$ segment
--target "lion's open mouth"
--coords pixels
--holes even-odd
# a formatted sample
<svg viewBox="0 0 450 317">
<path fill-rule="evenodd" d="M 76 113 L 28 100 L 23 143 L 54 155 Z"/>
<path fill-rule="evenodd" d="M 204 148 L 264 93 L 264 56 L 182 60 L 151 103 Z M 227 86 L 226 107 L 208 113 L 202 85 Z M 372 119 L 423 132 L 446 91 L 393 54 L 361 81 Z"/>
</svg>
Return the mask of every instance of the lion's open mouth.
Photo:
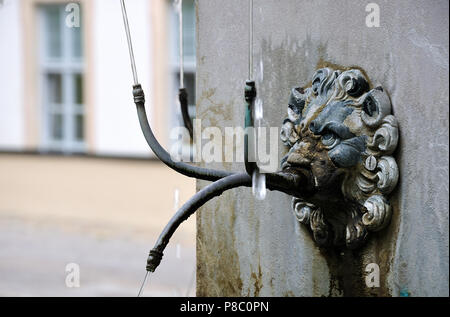
<svg viewBox="0 0 450 317">
<path fill-rule="evenodd" d="M 307 180 L 308 193 L 312 195 L 315 193 L 318 187 L 316 185 L 314 179 L 315 179 L 313 173 L 309 165 L 293 164 L 286 162 L 288 161 L 284 161 L 281 165 L 282 170 L 285 174 L 286 173 L 304 176 L 302 177 Z M 302 196 L 304 196 L 305 192 L 306 191 L 300 191 L 302 192 Z"/>
<path fill-rule="evenodd" d="M 342 177 L 345 173 L 345 169 L 334 168 L 331 170 L 322 170 L 322 166 L 318 169 L 313 167 L 312 164 L 308 164 L 292 162 L 287 162 L 287 160 L 283 160 L 281 167 L 283 172 L 295 174 L 304 176 L 308 181 L 308 183 L 313 190 L 314 193 L 325 191 L 325 194 L 328 195 L 332 192 L 336 192 L 337 196 L 341 193 L 340 190 L 342 181 Z"/>
</svg>

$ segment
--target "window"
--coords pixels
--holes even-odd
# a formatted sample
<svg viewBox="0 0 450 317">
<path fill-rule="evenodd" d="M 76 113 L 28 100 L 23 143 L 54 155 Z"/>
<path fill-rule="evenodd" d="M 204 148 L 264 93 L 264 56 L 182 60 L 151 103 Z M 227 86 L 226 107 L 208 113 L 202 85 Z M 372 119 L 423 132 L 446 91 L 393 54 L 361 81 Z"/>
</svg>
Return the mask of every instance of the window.
<svg viewBox="0 0 450 317">
<path fill-rule="evenodd" d="M 183 50 L 184 62 L 184 85 L 188 93 L 189 114 L 191 119 L 195 118 L 196 108 L 195 103 L 196 53 L 195 30 L 195 7 L 194 0 L 183 0 L 182 4 L 183 16 Z M 171 37 L 170 50 L 171 88 L 170 95 L 173 96 L 178 96 L 180 63 L 179 56 L 179 17 L 174 5 L 174 1 L 169 1 L 171 9 L 170 12 L 170 31 Z M 183 122 L 182 117 L 176 97 L 170 99 L 174 101 L 172 107 L 174 116 L 171 120 L 171 126 L 183 126 Z"/>
<path fill-rule="evenodd" d="M 84 152 L 84 124 L 85 120 L 84 115 L 83 69 L 82 22 L 79 27 L 70 27 L 66 25 L 66 18 L 69 13 L 65 11 L 66 4 L 55 4 L 38 6 L 39 24 L 39 64 L 40 92 L 42 104 L 42 132 L 41 149 L 45 151 L 54 151 L 67 153 Z"/>
</svg>

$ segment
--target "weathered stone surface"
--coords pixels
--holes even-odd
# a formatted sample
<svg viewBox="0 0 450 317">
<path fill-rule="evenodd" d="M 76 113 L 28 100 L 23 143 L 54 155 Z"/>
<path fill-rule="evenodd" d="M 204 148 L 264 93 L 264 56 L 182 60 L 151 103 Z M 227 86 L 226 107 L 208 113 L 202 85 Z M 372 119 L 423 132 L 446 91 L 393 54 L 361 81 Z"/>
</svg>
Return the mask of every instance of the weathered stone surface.
<svg viewBox="0 0 450 317">
<path fill-rule="evenodd" d="M 284 116 L 291 87 L 305 86 L 316 69 L 327 65 L 358 66 L 366 71 L 374 86 L 382 85 L 390 95 L 393 113 L 400 123 L 400 142 L 395 155 L 400 171 L 399 183 L 391 200 L 393 207 L 392 223 L 385 230 L 374 235 L 362 250 L 335 254 L 316 247 L 307 231 L 298 224 L 290 209 L 291 198 L 283 194 L 269 192 L 265 201 L 255 202 L 249 189 L 235 189 L 206 204 L 197 215 L 198 226 L 197 263 L 198 268 L 197 293 L 203 295 L 315 296 L 328 295 L 399 295 L 407 292 L 414 296 L 449 296 L 448 173 L 449 102 L 448 95 L 448 1 L 380 1 L 380 27 L 367 28 L 365 2 L 353 0 L 343 1 L 254 0 L 254 66 L 256 74 L 261 60 L 264 67 L 262 84 L 257 82 L 258 91 L 264 102 L 264 116 L 271 126 L 279 126 Z M 243 126 L 244 114 L 243 89 L 248 72 L 248 9 L 246 0 L 199 0 L 197 14 L 198 30 L 197 117 L 203 119 L 202 126 Z M 381 288 L 367 289 L 364 280 L 366 264 L 378 263 L 381 270 Z M 216 167 L 243 171 L 243 164 L 234 163 Z M 281 141 L 279 147 L 280 158 L 286 153 Z"/>
</svg>

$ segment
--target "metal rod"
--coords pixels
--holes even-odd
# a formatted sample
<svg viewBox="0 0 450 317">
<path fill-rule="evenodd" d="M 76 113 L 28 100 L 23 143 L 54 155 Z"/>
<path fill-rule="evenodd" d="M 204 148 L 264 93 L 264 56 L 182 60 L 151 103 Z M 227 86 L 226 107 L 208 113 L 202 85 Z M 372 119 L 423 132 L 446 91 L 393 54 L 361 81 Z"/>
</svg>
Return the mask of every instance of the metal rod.
<svg viewBox="0 0 450 317">
<path fill-rule="evenodd" d="M 141 129 L 148 144 L 158 158 L 167 165 L 176 171 L 184 175 L 215 182 L 207 186 L 191 198 L 174 216 L 166 226 L 159 237 L 155 246 L 150 252 L 147 262 L 147 273 L 141 286 L 138 296 L 142 295 L 148 276 L 148 272 L 154 272 L 160 263 L 164 250 L 172 236 L 181 223 L 190 217 L 198 208 L 211 199 L 222 194 L 226 190 L 242 186 L 251 187 L 252 183 L 251 175 L 247 173 L 232 173 L 224 171 L 201 168 L 181 162 L 174 162 L 169 155 L 159 143 L 156 139 L 149 124 L 145 109 L 145 97 L 141 86 L 138 81 L 128 22 L 124 0 L 121 0 L 122 11 L 127 38 L 134 81 L 133 91 L 134 101 L 136 106 Z M 267 188 L 270 190 L 275 190 L 283 192 L 290 195 L 297 195 L 301 190 L 305 194 L 310 192 L 312 187 L 310 175 L 306 175 L 294 173 L 280 173 L 267 174 Z M 249 78 L 252 78 L 252 66 L 253 18 L 252 14 L 253 8 L 253 2 L 250 0 L 250 31 L 249 64 Z M 252 120 L 251 116 L 246 119 L 246 124 L 252 125 L 251 121 L 247 122 L 248 119 Z M 180 85 L 181 87 L 183 78 L 180 70 Z M 182 26 L 182 19 L 180 16 L 180 29 Z M 248 97 L 246 92 L 246 99 L 252 94 L 250 90 Z M 180 38 L 182 43 L 182 32 L 180 32 Z M 182 59 L 182 46 L 180 54 Z"/>
<path fill-rule="evenodd" d="M 145 108 L 145 98 L 141 85 L 136 85 L 133 90 L 134 97 L 141 129 L 148 144 L 157 157 L 168 166 L 178 172 L 189 177 L 199 178 L 205 180 L 214 181 L 233 174 L 231 172 L 202 168 L 182 162 L 175 162 L 171 159 L 170 155 L 159 143 L 155 137 L 148 121 Z"/>
<path fill-rule="evenodd" d="M 135 97 L 136 106 L 141 129 L 148 144 L 157 157 L 168 166 L 178 172 L 186 176 L 212 181 L 216 181 L 225 177 L 236 175 L 232 172 L 217 170 L 202 168 L 184 163 L 185 162 L 174 162 L 162 146 L 158 143 L 148 122 L 148 121 L 145 109 L 145 102 L 142 89 L 139 85 L 134 87 L 133 93 Z M 267 188 L 270 190 L 275 190 L 283 192 L 290 195 L 295 195 L 301 187 L 303 191 L 312 187 L 311 182 L 307 181 L 312 179 L 310 175 L 301 175 L 294 172 L 291 173 L 279 172 L 266 174 L 267 180 Z M 252 176 L 247 174 L 249 178 Z"/>
<path fill-rule="evenodd" d="M 251 80 L 253 76 L 253 0 L 249 0 L 249 47 L 248 54 L 249 52 L 248 61 L 249 65 L 247 66 L 249 67 L 248 74 L 248 79 Z"/>
<path fill-rule="evenodd" d="M 184 89 L 184 66 L 183 45 L 183 23 L 182 0 L 178 0 L 179 2 L 179 43 L 180 73 L 180 89 Z"/>
<path fill-rule="evenodd" d="M 129 52 L 130 57 L 131 67 L 133 75 L 134 85 L 136 85 L 139 83 L 137 73 L 134 55 L 132 44 L 128 19 L 124 0 L 120 0 L 122 11 L 122 13 L 127 40 Z"/>
<path fill-rule="evenodd" d="M 147 117 L 145 109 L 145 100 L 143 91 L 140 85 L 134 87 L 133 93 L 141 129 L 148 144 L 157 157 L 168 166 L 178 172 L 186 176 L 212 181 L 215 181 L 228 176 L 234 175 L 234 173 L 225 171 L 202 168 L 184 163 L 185 162 L 174 162 L 169 155 L 156 139 L 150 126 Z M 286 173 L 280 172 L 276 173 L 266 174 L 268 189 L 281 191 L 290 195 L 294 195 L 300 186 L 305 189 L 309 185 L 305 183 L 305 177 L 291 173 Z M 309 175 L 306 179 L 310 178 Z"/>
</svg>

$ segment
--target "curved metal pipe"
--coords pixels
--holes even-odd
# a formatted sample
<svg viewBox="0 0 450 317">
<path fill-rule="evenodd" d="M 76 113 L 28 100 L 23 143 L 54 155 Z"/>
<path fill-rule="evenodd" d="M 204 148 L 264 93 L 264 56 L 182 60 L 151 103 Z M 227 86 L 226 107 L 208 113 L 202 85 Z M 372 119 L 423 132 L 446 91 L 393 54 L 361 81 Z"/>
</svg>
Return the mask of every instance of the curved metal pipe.
<svg viewBox="0 0 450 317">
<path fill-rule="evenodd" d="M 163 252 L 170 239 L 181 223 L 190 217 L 200 207 L 205 203 L 214 197 L 219 196 L 225 191 L 229 189 L 242 186 L 251 187 L 252 183 L 251 175 L 247 173 L 233 173 L 196 167 L 182 162 L 174 162 L 170 156 L 158 142 L 155 137 L 148 121 L 145 109 L 145 99 L 143 91 L 140 85 L 135 85 L 133 91 L 134 98 L 142 131 L 148 144 L 161 161 L 173 169 L 184 175 L 215 182 L 207 186 L 191 198 L 172 218 L 161 233 L 155 246 L 150 252 L 147 262 L 147 271 L 153 272 L 159 265 L 163 255 Z M 291 195 L 299 196 L 299 192 L 309 193 L 313 187 L 311 183 L 310 178 L 302 174 L 281 172 L 266 174 L 267 189 L 271 190 L 275 190 Z"/>
<path fill-rule="evenodd" d="M 232 173 L 224 171 L 201 168 L 181 162 L 174 162 L 167 151 L 161 146 L 155 137 L 148 121 L 145 109 L 145 97 L 141 86 L 138 82 L 136 70 L 124 0 L 121 0 L 122 10 L 129 49 L 134 80 L 133 93 L 141 129 L 148 144 L 158 158 L 168 166 L 178 172 L 187 176 L 215 182 L 207 186 L 191 198 L 174 216 L 166 226 L 160 236 L 155 246 L 150 252 L 147 267 L 147 271 L 153 272 L 160 263 L 164 250 L 173 234 L 182 222 L 195 213 L 198 208 L 211 199 L 222 194 L 226 190 L 237 187 L 244 186 L 250 187 L 252 183 L 251 176 L 257 166 L 256 162 L 249 162 L 248 153 L 248 135 L 246 130 L 245 139 L 245 164 L 247 173 Z M 285 172 L 266 174 L 267 189 L 276 190 L 291 195 L 301 196 L 300 193 L 311 194 L 313 187 L 310 175 L 298 174 L 295 170 L 293 173 Z M 245 126 L 249 127 L 253 126 L 252 105 L 256 93 L 254 81 L 246 81 L 245 98 L 247 104 Z M 180 91 L 179 99 L 187 104 L 187 96 Z M 184 114 L 183 119 L 189 118 Z"/>
<path fill-rule="evenodd" d="M 292 196 L 300 197 L 302 196 L 304 197 L 313 195 L 314 191 L 314 185 L 312 179 L 309 175 L 300 174 L 296 172 L 279 172 L 275 173 L 266 173 L 266 185 L 268 190 L 274 191 L 278 191 L 286 194 Z"/>
<path fill-rule="evenodd" d="M 140 85 L 136 85 L 134 88 L 133 93 L 135 97 L 135 102 L 137 109 L 138 116 L 141 128 L 147 142 L 158 158 L 171 168 L 186 176 L 211 181 L 215 181 L 236 174 L 231 172 L 202 168 L 194 166 L 181 162 L 174 162 L 162 146 L 158 143 L 148 122 L 144 104 L 145 105 L 144 94 Z M 266 174 L 267 189 L 280 191 L 290 195 L 298 192 L 298 188 L 309 188 L 311 187 L 309 183 L 305 181 L 305 177 L 292 173 L 279 172 Z"/>
<path fill-rule="evenodd" d="M 173 234 L 182 222 L 188 219 L 200 207 L 208 201 L 217 196 L 219 196 L 225 191 L 232 188 L 243 186 L 251 186 L 251 177 L 245 173 L 237 173 L 219 180 L 207 186 L 194 195 L 188 202 L 184 204 L 168 223 L 160 235 L 154 247 L 150 252 L 147 262 L 146 270 L 153 273 L 160 263 L 163 255 L 163 252 Z"/>
<path fill-rule="evenodd" d="M 219 196 L 225 191 L 234 188 L 243 186 L 252 187 L 252 181 L 251 176 L 246 173 L 237 173 L 221 179 L 205 187 L 192 197 L 188 202 L 183 205 L 171 219 L 160 235 L 154 247 L 150 252 L 147 261 L 146 270 L 153 273 L 159 265 L 162 259 L 164 250 L 170 239 L 181 223 L 188 219 L 200 207 L 208 201 L 215 197 Z M 295 192 L 298 196 L 299 191 L 303 190 L 304 193 L 308 193 L 311 188 L 307 178 L 303 176 L 290 174 L 278 173 L 273 174 L 267 174 L 268 189 L 284 192 L 291 195 Z"/>
<path fill-rule="evenodd" d="M 181 162 L 174 162 L 167 151 L 161 146 L 155 137 L 148 121 L 145 108 L 145 97 L 141 85 L 137 84 L 133 88 L 134 101 L 136 105 L 139 121 L 141 129 L 148 144 L 157 157 L 168 166 L 178 172 L 189 177 L 192 177 L 210 181 L 215 181 L 228 176 L 232 175 L 232 173 L 225 171 L 215 170 L 197 167 Z"/>
<path fill-rule="evenodd" d="M 206 169 L 197 167 L 181 162 L 174 162 L 169 155 L 156 139 L 148 122 L 145 109 L 145 96 L 142 88 L 138 81 L 137 73 L 134 56 L 127 14 L 124 0 L 121 0 L 121 6 L 128 46 L 134 82 L 133 91 L 134 101 L 136 105 L 141 128 L 147 142 L 150 147 L 160 160 L 173 169 L 187 176 L 212 181 L 231 175 L 229 172 Z M 186 96 L 186 104 L 187 102 L 187 94 Z"/>
</svg>

